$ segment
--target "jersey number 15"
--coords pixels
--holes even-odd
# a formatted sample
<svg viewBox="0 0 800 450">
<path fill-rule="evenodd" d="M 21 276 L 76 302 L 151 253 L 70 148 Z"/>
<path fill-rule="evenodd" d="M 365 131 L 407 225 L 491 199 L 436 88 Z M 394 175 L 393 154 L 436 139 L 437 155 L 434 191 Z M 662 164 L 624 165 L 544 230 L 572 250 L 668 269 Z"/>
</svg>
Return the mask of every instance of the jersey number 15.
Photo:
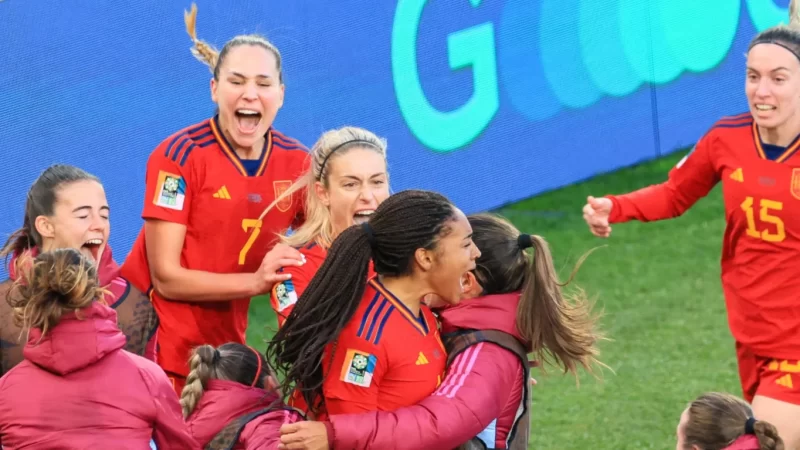
<svg viewBox="0 0 800 450">
<path fill-rule="evenodd" d="M 785 225 L 781 218 L 771 213 L 771 211 L 781 211 L 784 203 L 766 199 L 759 200 L 759 218 L 762 224 L 773 224 L 775 229 L 774 232 L 768 229 L 759 229 L 756 224 L 753 197 L 748 196 L 740 206 L 746 214 L 747 224 L 747 235 L 756 238 L 769 242 L 782 242 L 785 238 Z"/>
</svg>

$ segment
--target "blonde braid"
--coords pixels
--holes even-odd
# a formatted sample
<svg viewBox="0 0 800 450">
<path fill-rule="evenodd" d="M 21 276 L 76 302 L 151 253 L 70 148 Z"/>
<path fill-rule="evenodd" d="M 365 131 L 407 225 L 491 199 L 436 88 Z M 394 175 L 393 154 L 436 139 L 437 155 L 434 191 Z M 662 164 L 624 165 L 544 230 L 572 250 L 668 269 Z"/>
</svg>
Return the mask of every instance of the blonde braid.
<svg viewBox="0 0 800 450">
<path fill-rule="evenodd" d="M 196 25 L 197 7 L 195 3 L 193 3 L 190 11 L 184 11 L 184 16 L 187 32 L 195 45 L 191 49 L 192 54 L 200 61 L 208 65 L 212 73 L 213 73 L 218 61 L 219 51 L 208 43 L 196 37 Z"/>
<path fill-rule="evenodd" d="M 217 357 L 218 350 L 212 346 L 206 344 L 198 347 L 194 350 L 190 362 L 190 371 L 187 377 L 186 382 L 181 394 L 180 402 L 185 420 L 193 412 L 204 392 L 205 387 L 208 381 L 215 377 Z"/>
</svg>

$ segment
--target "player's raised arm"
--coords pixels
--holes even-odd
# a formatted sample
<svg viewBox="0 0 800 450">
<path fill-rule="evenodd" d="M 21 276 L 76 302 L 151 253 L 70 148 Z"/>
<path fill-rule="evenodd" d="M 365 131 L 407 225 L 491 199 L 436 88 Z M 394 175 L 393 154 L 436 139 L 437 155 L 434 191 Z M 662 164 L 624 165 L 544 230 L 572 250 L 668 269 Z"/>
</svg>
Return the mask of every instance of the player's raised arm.
<svg viewBox="0 0 800 450">
<path fill-rule="evenodd" d="M 719 181 L 719 175 L 714 163 L 712 146 L 714 137 L 713 130 L 701 139 L 692 151 L 670 171 L 668 180 L 663 183 L 649 186 L 627 194 L 617 195 L 609 195 L 599 198 L 589 196 L 583 210 L 583 216 L 593 234 L 600 237 L 608 237 L 611 232 L 610 224 L 636 220 L 646 222 L 678 217 L 708 193 Z"/>
</svg>

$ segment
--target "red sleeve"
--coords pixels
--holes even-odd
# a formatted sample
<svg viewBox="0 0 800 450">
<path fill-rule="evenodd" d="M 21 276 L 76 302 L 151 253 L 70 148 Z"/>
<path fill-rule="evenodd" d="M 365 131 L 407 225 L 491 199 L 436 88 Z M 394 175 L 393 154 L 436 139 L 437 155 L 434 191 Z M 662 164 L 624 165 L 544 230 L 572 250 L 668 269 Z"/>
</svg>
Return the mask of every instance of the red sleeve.
<svg viewBox="0 0 800 450">
<path fill-rule="evenodd" d="M 277 317 L 279 327 L 281 327 L 292 311 L 298 299 L 308 285 L 314 274 L 307 271 L 306 264 L 302 266 L 293 266 L 281 268 L 279 272 L 284 273 L 290 273 L 292 278 L 274 285 L 271 292 L 270 299 L 271 306 Z"/>
<path fill-rule="evenodd" d="M 380 382 L 387 369 L 386 353 L 381 345 L 377 346 L 362 338 L 357 337 L 353 331 L 348 326 L 333 345 L 329 345 L 323 357 L 323 370 L 324 374 L 323 393 L 325 399 L 326 411 L 329 415 L 371 411 L 378 410 L 378 397 Z M 331 359 L 328 352 L 332 349 L 335 353 L 331 363 L 326 363 Z"/>
<path fill-rule="evenodd" d="M 606 196 L 614 202 L 609 219 L 609 223 L 617 223 L 635 220 L 645 222 L 672 218 L 680 216 L 701 198 L 707 195 L 710 191 L 719 181 L 719 175 L 715 167 L 712 156 L 712 143 L 714 138 L 710 135 L 705 135 L 696 145 L 691 152 L 672 169 L 666 182 L 648 187 L 623 195 L 612 195 Z"/>
<path fill-rule="evenodd" d="M 190 166 L 191 159 L 169 156 L 174 153 L 178 154 L 182 148 L 194 145 L 187 136 L 179 136 L 175 138 L 169 138 L 160 144 L 149 157 L 146 172 L 146 188 L 142 215 L 143 219 L 157 219 L 187 225 L 192 195 L 192 185 Z"/>
<path fill-rule="evenodd" d="M 459 355 L 453 362 L 447 376 L 436 392 L 416 405 L 399 409 L 392 412 L 374 412 L 334 416 L 329 419 L 333 425 L 334 449 L 357 449 L 380 448 L 410 449 L 429 448 L 455 448 L 477 435 L 499 416 L 517 380 L 521 377 L 521 367 L 518 358 L 510 352 L 491 343 L 482 343 L 469 348 Z M 473 365 L 461 363 L 476 358 Z"/>
<path fill-rule="evenodd" d="M 158 448 L 183 449 L 196 449 L 200 447 L 189 433 L 187 426 L 183 419 L 181 407 L 177 396 L 166 375 L 157 366 L 155 370 L 142 369 L 144 378 L 155 407 L 155 414 L 153 428 L 153 438 Z"/>
</svg>

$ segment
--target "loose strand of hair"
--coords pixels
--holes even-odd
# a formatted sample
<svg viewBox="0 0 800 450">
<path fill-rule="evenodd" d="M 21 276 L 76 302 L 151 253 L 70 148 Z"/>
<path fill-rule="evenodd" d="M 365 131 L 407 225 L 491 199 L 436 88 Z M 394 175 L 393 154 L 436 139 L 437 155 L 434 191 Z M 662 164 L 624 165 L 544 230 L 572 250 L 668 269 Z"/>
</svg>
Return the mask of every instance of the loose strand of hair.
<svg viewBox="0 0 800 450">
<path fill-rule="evenodd" d="M 524 284 L 517 313 L 517 325 L 521 334 L 532 343 L 532 350 L 540 361 L 542 370 L 546 371 L 546 365 L 561 366 L 565 373 L 573 373 L 579 382 L 577 370 L 579 365 L 594 375 L 594 364 L 604 365 L 598 360 L 599 350 L 595 344 L 604 337 L 597 327 L 599 316 L 592 313 L 592 304 L 580 288 L 573 294 L 567 294 L 561 291 L 571 281 L 578 269 L 590 252 L 581 257 L 567 283 L 559 283 L 549 246 L 541 236 L 532 235 L 533 249 L 533 259 L 528 259 L 529 271 Z"/>
</svg>

